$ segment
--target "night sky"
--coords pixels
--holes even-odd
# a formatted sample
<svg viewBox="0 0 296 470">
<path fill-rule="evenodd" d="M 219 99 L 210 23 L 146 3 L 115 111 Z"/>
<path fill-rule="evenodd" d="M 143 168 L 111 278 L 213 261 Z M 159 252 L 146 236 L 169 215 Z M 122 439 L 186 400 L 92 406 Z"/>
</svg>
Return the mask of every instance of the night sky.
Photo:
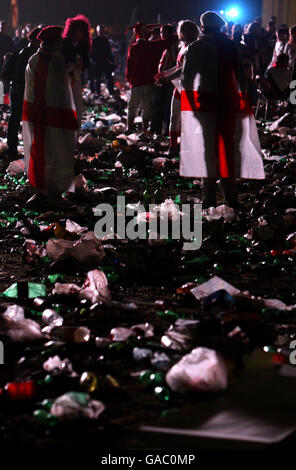
<svg viewBox="0 0 296 470">
<path fill-rule="evenodd" d="M 244 13 L 244 17 L 239 20 L 246 22 L 261 14 L 261 0 L 250 0 L 247 2 L 240 0 L 170 0 L 61 0 L 19 0 L 20 21 L 25 24 L 25 22 L 50 24 L 63 24 L 65 19 L 78 13 L 84 13 L 89 17 L 92 23 L 119 24 L 128 24 L 132 13 L 133 6 L 138 6 L 138 19 L 148 22 L 155 22 L 159 12 L 162 16 L 162 21 L 172 21 L 187 18 L 194 19 L 198 19 L 200 14 L 207 9 L 227 9 L 232 6 L 242 6 Z M 8 16 L 10 0 L 0 0 L 0 18 L 6 19 Z"/>
</svg>

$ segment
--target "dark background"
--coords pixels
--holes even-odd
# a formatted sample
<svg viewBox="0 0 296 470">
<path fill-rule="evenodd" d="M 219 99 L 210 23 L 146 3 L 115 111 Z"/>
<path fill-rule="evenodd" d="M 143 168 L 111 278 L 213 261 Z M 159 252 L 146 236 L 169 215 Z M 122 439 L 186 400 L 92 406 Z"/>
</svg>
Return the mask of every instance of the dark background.
<svg viewBox="0 0 296 470">
<path fill-rule="evenodd" d="M 248 0 L 248 2 L 240 0 L 148 0 L 36 0 L 19 0 L 19 9 L 20 23 L 30 22 L 35 24 L 39 23 L 50 24 L 63 24 L 65 19 L 78 13 L 83 13 L 88 16 L 93 24 L 99 23 L 112 24 L 128 24 L 130 20 L 133 7 L 138 6 L 138 15 L 137 19 L 148 22 L 156 22 L 158 12 L 162 15 L 161 21 L 172 21 L 186 18 L 193 19 L 198 19 L 200 14 L 207 9 L 227 9 L 232 6 L 242 6 L 245 15 L 236 22 L 246 23 L 261 14 L 261 0 Z M 9 15 L 10 0 L 0 0 L 0 18 L 7 19 Z"/>
</svg>

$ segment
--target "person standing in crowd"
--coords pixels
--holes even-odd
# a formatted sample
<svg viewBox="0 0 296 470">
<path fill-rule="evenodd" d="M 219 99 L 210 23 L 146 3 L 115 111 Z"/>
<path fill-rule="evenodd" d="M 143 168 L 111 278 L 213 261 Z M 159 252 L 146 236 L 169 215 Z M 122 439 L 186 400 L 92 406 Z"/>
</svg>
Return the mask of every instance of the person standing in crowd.
<svg viewBox="0 0 296 470">
<path fill-rule="evenodd" d="M 225 30 L 226 35 L 230 38 L 232 37 L 232 31 L 234 24 L 232 21 L 229 21 L 225 26 L 226 29 Z"/>
<path fill-rule="evenodd" d="M 277 26 L 277 17 L 275 16 L 271 16 L 269 21 L 273 22 L 275 26 L 276 28 Z"/>
<path fill-rule="evenodd" d="M 266 31 L 266 37 L 269 42 L 275 42 L 276 40 L 276 25 L 274 21 L 273 20 L 269 20 Z"/>
<path fill-rule="evenodd" d="M 294 66 L 296 57 L 296 25 L 294 25 L 290 27 L 289 32 L 289 40 L 285 47 L 284 52 L 286 54 L 289 56 L 289 65 L 293 70 Z"/>
<path fill-rule="evenodd" d="M 274 47 L 273 56 L 271 62 L 268 67 L 268 69 L 273 66 L 276 62 L 277 58 L 282 54 L 284 53 L 286 45 L 288 41 L 287 29 L 283 28 L 279 28 L 277 31 L 276 36 L 277 36 L 277 40 Z"/>
<path fill-rule="evenodd" d="M 180 91 L 175 88 L 172 101 L 171 108 L 170 135 L 170 155 L 179 154 L 178 145 L 178 139 L 181 133 L 181 96 Z M 181 72 L 183 62 L 186 51 L 188 46 L 192 43 L 198 39 L 199 31 L 198 26 L 193 22 L 189 20 L 185 20 L 180 22 L 178 26 L 178 35 L 181 42 L 183 43 L 181 49 L 177 58 L 177 66 Z"/>
<path fill-rule="evenodd" d="M 19 49 L 19 44 L 21 43 L 22 39 L 22 31 L 23 31 L 21 27 L 17 28 L 16 28 L 14 33 L 14 37 L 12 38 L 14 49 L 17 50 Z"/>
<path fill-rule="evenodd" d="M 28 24 L 21 30 L 21 34 L 19 36 L 14 38 L 13 43 L 14 41 L 14 46 L 16 50 L 21 50 L 26 47 L 27 47 L 29 43 L 28 38 L 29 35 L 32 30 L 32 26 L 29 24 Z"/>
<path fill-rule="evenodd" d="M 142 108 L 143 132 L 147 133 L 153 114 L 153 105 L 155 89 L 154 82 L 154 76 L 157 72 L 160 59 L 164 50 L 170 46 L 175 39 L 174 36 L 166 39 L 155 40 L 149 41 L 151 27 L 138 23 L 134 28 L 134 37 L 132 38 L 128 53 L 126 67 L 126 77 L 131 89 L 131 93 L 128 105 L 128 132 L 132 132 L 134 121 L 138 114 L 139 109 Z"/>
<path fill-rule="evenodd" d="M 292 75 L 292 71 L 289 65 L 289 57 L 285 54 L 280 54 L 277 58 L 273 66 L 267 70 L 266 76 L 270 83 L 272 87 L 273 96 L 277 99 L 287 100 L 289 96 L 290 92 L 290 84 Z"/>
<path fill-rule="evenodd" d="M 255 77 L 253 76 L 252 59 L 252 55 L 250 51 L 246 45 L 242 41 L 243 29 L 242 25 L 238 24 L 234 24 L 232 32 L 232 40 L 236 47 L 238 59 L 238 63 L 240 78 L 240 83 L 244 82 L 246 91 L 250 97 L 252 103 L 255 105 L 257 101 L 257 87 Z"/>
<path fill-rule="evenodd" d="M 66 19 L 65 28 L 63 34 L 63 41 L 62 54 L 64 55 L 68 68 L 70 76 L 73 95 L 77 113 L 79 127 L 80 129 L 83 110 L 82 89 L 82 72 L 88 68 L 90 64 L 90 56 L 92 48 L 91 27 L 89 20 L 83 15 L 76 15 L 78 16 Z"/>
<path fill-rule="evenodd" d="M 166 80 L 172 80 L 175 85 L 171 105 L 171 112 L 169 132 L 170 138 L 170 146 L 169 155 L 177 155 L 179 152 L 178 138 L 180 137 L 181 129 L 181 104 L 180 81 L 183 59 L 188 46 L 190 44 L 197 40 L 199 33 L 198 26 L 193 22 L 189 20 L 184 20 L 179 22 L 177 31 L 179 39 L 182 44 L 181 48 L 177 57 L 176 66 L 170 70 L 161 72 L 155 77 L 165 77 Z"/>
<path fill-rule="evenodd" d="M 277 34 L 276 26 L 274 21 L 270 20 L 268 23 L 267 28 L 265 32 L 266 50 L 265 52 L 266 56 L 266 64 L 269 64 L 272 59 L 275 45 L 277 40 L 277 37 L 276 32 Z"/>
<path fill-rule="evenodd" d="M 151 132 L 160 136 L 163 132 L 164 136 L 169 136 L 169 129 L 171 109 L 171 102 L 174 89 L 173 85 L 168 80 L 161 80 L 157 82 L 155 92 L 154 113 L 151 125 Z M 162 26 L 161 31 L 161 39 L 165 40 L 173 37 L 172 42 L 168 48 L 164 51 L 159 64 L 158 72 L 163 72 L 170 69 L 175 66 L 178 54 L 178 38 L 172 25 L 168 24 Z"/>
<path fill-rule="evenodd" d="M 97 25 L 97 37 L 94 39 L 93 44 L 92 57 L 94 62 L 95 68 L 96 92 L 100 95 L 102 75 L 104 75 L 106 79 L 108 89 L 111 96 L 114 92 L 114 82 L 113 73 L 115 69 L 115 61 L 113 56 L 108 38 L 105 35 L 105 25 Z"/>
<path fill-rule="evenodd" d="M 7 33 L 8 26 L 6 21 L 1 21 L 0 24 L 0 73 L 1 73 L 4 61 L 4 57 L 7 53 L 11 53 L 14 51 L 14 47 L 13 42 L 9 35 Z"/>
<path fill-rule="evenodd" d="M 37 39 L 38 34 L 41 32 L 41 28 L 35 28 L 28 36 L 29 45 L 15 55 L 11 69 L 10 86 L 10 97 L 11 113 L 8 124 L 7 144 L 8 146 L 8 156 L 9 162 L 18 158 L 18 153 L 17 149 L 18 143 L 18 134 L 20 123 L 22 118 L 23 102 L 25 86 L 25 73 L 26 67 L 31 56 L 36 53 L 41 43 Z"/>
<path fill-rule="evenodd" d="M 239 37 L 240 42 L 242 41 L 243 33 L 244 33 L 244 29 L 242 25 L 238 23 L 234 23 L 236 24 L 233 24 L 232 30 L 230 38 L 234 40 L 236 36 L 237 40 Z"/>
<path fill-rule="evenodd" d="M 258 22 L 254 22 L 249 25 L 247 32 L 244 36 L 244 43 L 248 48 L 250 52 L 252 59 L 253 69 L 253 73 L 254 77 L 257 75 L 262 75 L 265 70 L 263 62 L 264 62 L 264 50 L 262 46 L 261 39 L 261 30 L 262 30 L 261 26 Z"/>
<path fill-rule="evenodd" d="M 74 165 L 75 133 L 78 127 L 77 118 L 69 76 L 64 57 L 60 52 L 62 45 L 62 27 L 52 26 L 42 30 L 37 37 L 42 44 L 38 52 L 31 57 L 26 69 L 25 90 L 23 109 L 23 135 L 25 155 L 25 164 L 27 171 L 30 185 L 39 193 L 46 195 L 47 201 L 57 206 L 63 201 L 59 198 L 63 192 L 68 189 L 73 177 Z"/>
<path fill-rule="evenodd" d="M 203 33 L 201 37 L 189 46 L 185 55 L 182 76 L 181 109 L 181 120 L 182 124 L 181 143 L 180 175 L 186 177 L 203 177 L 203 207 L 216 206 L 216 181 L 220 177 L 226 201 L 232 208 L 240 208 L 235 178 L 261 179 L 265 178 L 260 144 L 254 116 L 250 107 L 244 98 L 245 94 L 244 83 L 240 94 L 238 80 L 238 61 L 236 48 L 233 42 L 219 32 L 225 21 L 214 12 L 205 12 L 201 17 L 201 22 Z"/>
<path fill-rule="evenodd" d="M 232 34 L 232 40 L 234 43 L 236 47 L 238 56 L 243 67 L 247 68 L 249 70 L 246 72 L 249 77 L 250 73 L 252 76 L 252 63 L 251 59 L 252 55 L 248 47 L 244 44 L 242 40 L 243 34 L 243 28 L 241 24 L 235 24 L 233 25 Z"/>
</svg>

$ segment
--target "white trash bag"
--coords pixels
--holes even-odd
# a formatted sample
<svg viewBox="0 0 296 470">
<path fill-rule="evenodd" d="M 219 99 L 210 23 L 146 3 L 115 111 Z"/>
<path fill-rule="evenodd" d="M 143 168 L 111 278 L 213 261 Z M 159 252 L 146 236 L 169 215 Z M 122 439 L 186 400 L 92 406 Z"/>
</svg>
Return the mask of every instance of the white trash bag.
<svg viewBox="0 0 296 470">
<path fill-rule="evenodd" d="M 62 420 L 89 419 L 97 419 L 101 413 L 105 410 L 105 406 L 102 402 L 95 400 L 91 400 L 90 396 L 86 393 L 74 392 L 68 392 L 61 396 L 56 399 L 53 404 L 51 408 L 50 413 L 55 416 Z"/>
<path fill-rule="evenodd" d="M 93 232 L 87 232 L 82 235 L 80 239 L 76 241 L 72 241 L 61 239 L 50 239 L 47 244 L 47 255 L 54 260 L 59 260 L 72 258 L 84 265 L 89 265 L 99 264 L 105 255 L 102 243 L 97 238 Z"/>
<path fill-rule="evenodd" d="M 190 353 L 186 355 L 170 369 L 166 376 L 166 381 L 169 387 L 175 392 L 184 393 L 187 391 L 208 392 L 222 392 L 227 388 L 228 384 L 227 366 L 222 356 L 214 350 L 202 347 L 194 348 Z"/>
</svg>

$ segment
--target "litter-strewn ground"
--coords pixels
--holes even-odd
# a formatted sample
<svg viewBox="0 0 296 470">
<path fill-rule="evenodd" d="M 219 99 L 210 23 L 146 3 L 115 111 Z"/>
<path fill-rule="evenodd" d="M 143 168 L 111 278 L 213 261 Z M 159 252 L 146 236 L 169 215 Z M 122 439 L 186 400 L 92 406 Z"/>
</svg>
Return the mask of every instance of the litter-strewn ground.
<svg viewBox="0 0 296 470">
<path fill-rule="evenodd" d="M 86 109 L 82 135 L 75 157 L 76 179 L 71 192 L 64 195 L 69 204 L 67 209 L 52 208 L 42 200 L 27 202 L 32 195 L 23 172 L 13 175 L 3 169 L 0 175 L 0 252 L 2 261 L 0 275 L 1 306 L 0 331 L 4 349 L 4 363 L 0 370 L 0 413 L 1 439 L 7 448 L 33 450 L 58 449 L 74 453 L 85 449 L 142 447 L 137 431 L 140 424 L 158 424 L 170 411 L 212 399 L 208 392 L 228 393 L 226 389 L 244 373 L 244 356 L 263 348 L 276 364 L 289 363 L 290 343 L 296 334 L 295 284 L 296 224 L 296 143 L 288 128 L 268 131 L 268 123 L 259 123 L 267 179 L 263 182 L 239 181 L 241 210 L 233 212 L 226 206 L 203 212 L 203 241 L 200 250 L 192 252 L 182 250 L 183 241 L 166 240 L 162 241 L 108 239 L 98 240 L 90 235 L 99 219 L 92 210 L 102 201 L 116 206 L 116 197 L 125 195 L 128 204 L 147 203 L 167 204 L 198 203 L 201 198 L 200 181 L 178 177 L 178 158 L 168 158 L 168 139 L 152 139 L 137 133 L 127 137 L 125 133 L 126 90 L 122 87 L 122 99 L 96 99 L 85 90 Z M 218 365 L 226 374 L 219 384 L 209 381 L 203 389 L 194 377 L 187 394 L 176 392 L 166 381 L 166 373 L 186 354 L 198 346 L 218 352 Z M 55 399 L 69 392 L 90 393 L 72 397 L 76 404 L 56 413 Z M 193 290 L 215 276 L 235 287 L 234 292 L 218 280 L 203 295 Z M 0 129 L 4 154 L 7 112 L 3 109 Z M 92 401 L 100 402 L 103 408 L 96 414 Z M 23 386 L 6 384 L 28 382 Z M 17 304 L 21 309 L 6 309 Z M 82 416 L 88 406 L 88 418 Z M 224 199 L 219 192 L 220 207 Z M 47 308 L 55 311 L 43 315 Z M 86 232 L 90 238 L 85 242 Z"/>
</svg>

